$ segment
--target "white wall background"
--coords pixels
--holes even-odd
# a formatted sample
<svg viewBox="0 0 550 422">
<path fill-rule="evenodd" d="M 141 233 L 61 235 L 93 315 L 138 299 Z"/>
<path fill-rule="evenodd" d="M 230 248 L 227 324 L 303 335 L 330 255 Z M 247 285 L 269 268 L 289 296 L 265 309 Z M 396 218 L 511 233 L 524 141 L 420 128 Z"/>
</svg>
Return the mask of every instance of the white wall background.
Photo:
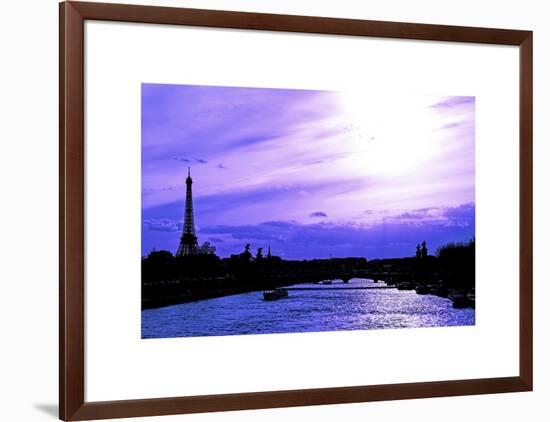
<svg viewBox="0 0 550 422">
<path fill-rule="evenodd" d="M 2 330 L 0 354 L 1 420 L 18 421 L 40 421 L 55 420 L 57 397 L 57 211 L 57 167 L 58 12 L 56 0 L 32 0 L 24 2 L 2 2 L 0 8 L 0 220 L 0 326 Z M 146 1 L 150 4 L 205 8 L 448 24 L 531 29 L 535 31 L 535 376 L 535 392 L 529 393 L 404 401 L 150 418 L 142 420 L 159 421 L 262 421 L 320 419 L 387 421 L 403 419 L 410 421 L 459 421 L 475 419 L 546 421 L 550 415 L 546 400 L 550 394 L 550 331 L 545 323 L 550 322 L 550 308 L 546 304 L 550 291 L 550 271 L 545 262 L 545 238 L 550 235 L 550 223 L 544 218 L 550 214 L 550 198 L 544 182 L 550 178 L 550 167 L 545 163 L 550 156 L 550 121 L 546 117 L 550 108 L 550 12 L 546 12 L 544 2 L 533 0 L 516 1 L 468 0 L 440 2 L 435 0 L 387 0 L 367 3 L 360 0 L 303 0 L 299 2 L 288 0 L 202 0 Z"/>
</svg>

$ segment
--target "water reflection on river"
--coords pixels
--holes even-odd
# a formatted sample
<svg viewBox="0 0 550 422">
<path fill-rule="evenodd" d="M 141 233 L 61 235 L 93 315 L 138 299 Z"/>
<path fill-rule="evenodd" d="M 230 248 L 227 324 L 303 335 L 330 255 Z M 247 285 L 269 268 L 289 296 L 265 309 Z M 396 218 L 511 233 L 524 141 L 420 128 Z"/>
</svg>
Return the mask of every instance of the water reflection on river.
<svg viewBox="0 0 550 422">
<path fill-rule="evenodd" d="M 454 309 L 450 300 L 430 295 L 419 295 L 412 291 L 400 291 L 396 289 L 344 290 L 345 287 L 366 287 L 383 286 L 383 283 L 374 283 L 370 280 L 353 279 L 347 284 L 337 281 L 330 285 L 308 284 L 301 284 L 294 287 L 310 287 L 316 290 L 289 291 L 289 298 L 266 302 L 262 300 L 262 292 L 253 292 L 146 310 L 142 311 L 142 338 L 185 337 L 328 331 L 452 326 L 475 325 L 475 311 L 471 309 Z"/>
</svg>

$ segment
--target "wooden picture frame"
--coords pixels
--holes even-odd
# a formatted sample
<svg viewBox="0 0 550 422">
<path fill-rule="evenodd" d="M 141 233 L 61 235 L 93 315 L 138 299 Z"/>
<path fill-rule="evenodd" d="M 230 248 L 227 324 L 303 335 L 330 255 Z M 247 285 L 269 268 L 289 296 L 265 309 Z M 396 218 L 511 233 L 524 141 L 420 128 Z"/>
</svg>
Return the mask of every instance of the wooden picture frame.
<svg viewBox="0 0 550 422">
<path fill-rule="evenodd" d="M 531 391 L 533 386 L 532 263 L 532 157 L 533 33 L 528 31 L 358 20 L 235 12 L 69 1 L 60 4 L 60 61 L 59 65 L 60 133 L 60 225 L 59 368 L 59 417 L 64 420 L 82 420 L 297 406 L 513 392 Z M 113 401 L 107 402 L 85 402 L 84 397 L 84 340 L 85 336 L 84 313 L 85 296 L 84 281 L 84 129 L 84 26 L 85 20 L 147 23 L 340 35 L 507 45 L 519 46 L 520 80 L 519 122 L 520 202 L 519 358 L 520 376 L 512 377 L 327 388 L 316 389 Z"/>
</svg>

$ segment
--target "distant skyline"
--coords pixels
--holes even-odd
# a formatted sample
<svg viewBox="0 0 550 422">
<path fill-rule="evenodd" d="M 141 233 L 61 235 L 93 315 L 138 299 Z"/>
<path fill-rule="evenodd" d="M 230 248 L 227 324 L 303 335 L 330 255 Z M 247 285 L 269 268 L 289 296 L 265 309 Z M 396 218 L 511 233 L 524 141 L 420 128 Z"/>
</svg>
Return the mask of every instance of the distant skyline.
<svg viewBox="0 0 550 422">
<path fill-rule="evenodd" d="M 254 250 L 270 246 L 273 254 L 292 259 L 364 256 L 368 259 L 414 255 L 416 244 L 426 240 L 430 254 L 440 245 L 453 241 L 465 241 L 475 236 L 475 98 L 460 96 L 372 95 L 359 91 L 350 92 L 153 84 L 142 84 L 142 254 L 146 255 L 154 248 L 176 252 L 182 230 L 187 169 L 191 167 L 196 228 L 200 244 L 207 241 L 216 246 L 218 255 L 223 257 L 242 251 L 248 242 Z"/>
</svg>

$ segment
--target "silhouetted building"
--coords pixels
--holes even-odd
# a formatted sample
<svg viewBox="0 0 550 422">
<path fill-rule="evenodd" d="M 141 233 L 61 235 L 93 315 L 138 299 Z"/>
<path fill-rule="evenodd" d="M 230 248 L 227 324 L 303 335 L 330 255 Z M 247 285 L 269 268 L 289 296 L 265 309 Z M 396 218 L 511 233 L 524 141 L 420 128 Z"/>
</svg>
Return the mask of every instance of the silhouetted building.
<svg viewBox="0 0 550 422">
<path fill-rule="evenodd" d="M 252 255 L 250 251 L 250 244 L 246 244 L 245 249 L 239 256 L 242 261 L 246 262 L 250 262 L 252 258 Z"/>
<path fill-rule="evenodd" d="M 263 260 L 263 248 L 258 248 L 256 256 L 256 262 L 258 262 L 262 260 Z"/>
<path fill-rule="evenodd" d="M 428 255 L 427 245 L 425 241 L 423 241 L 421 245 L 421 256 L 422 258 L 426 258 Z"/>
<path fill-rule="evenodd" d="M 188 176 L 186 179 L 186 186 L 185 213 L 183 230 L 178 249 L 176 253 L 176 257 L 191 255 L 195 255 L 199 253 L 198 240 L 195 232 L 194 219 L 192 197 L 192 180 L 190 174 L 190 167 L 188 171 Z"/>
</svg>

